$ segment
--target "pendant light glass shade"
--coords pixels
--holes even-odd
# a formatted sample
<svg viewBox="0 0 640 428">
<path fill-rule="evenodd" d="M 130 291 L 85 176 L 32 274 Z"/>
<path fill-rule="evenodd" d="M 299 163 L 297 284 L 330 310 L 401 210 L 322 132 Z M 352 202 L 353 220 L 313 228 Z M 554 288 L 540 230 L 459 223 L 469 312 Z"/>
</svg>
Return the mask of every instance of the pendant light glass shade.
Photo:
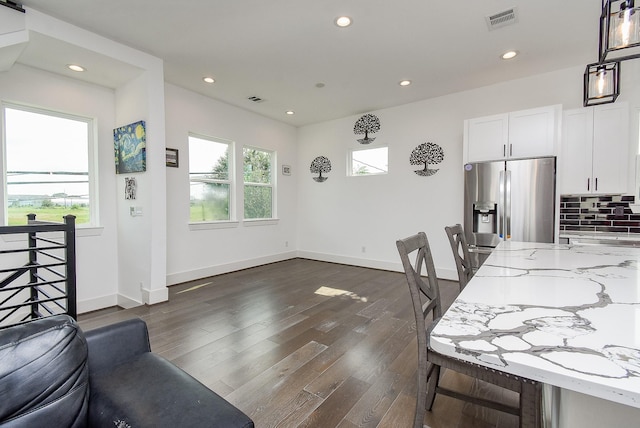
<svg viewBox="0 0 640 428">
<path fill-rule="evenodd" d="M 587 65 L 584 76 L 584 94 L 583 105 L 586 106 L 610 103 L 614 103 L 619 94 L 620 66 L 620 62 L 611 62 L 607 63 L 599 63 Z"/>
<path fill-rule="evenodd" d="M 600 62 L 615 60 L 624 60 L 640 57 L 640 0 L 604 0 L 602 12 L 600 19 L 600 35 L 599 56 Z"/>
</svg>

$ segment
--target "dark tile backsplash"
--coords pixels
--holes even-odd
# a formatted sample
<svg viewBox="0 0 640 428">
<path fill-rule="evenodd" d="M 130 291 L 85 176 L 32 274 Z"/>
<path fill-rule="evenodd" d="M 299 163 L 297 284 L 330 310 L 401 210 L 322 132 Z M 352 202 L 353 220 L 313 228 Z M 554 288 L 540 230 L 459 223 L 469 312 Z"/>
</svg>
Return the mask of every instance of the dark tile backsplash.
<svg viewBox="0 0 640 428">
<path fill-rule="evenodd" d="M 562 195 L 560 209 L 560 232 L 596 232 L 619 233 L 640 233 L 640 214 L 634 214 L 628 205 L 634 204 L 634 196 L 618 195 L 578 196 Z"/>
</svg>

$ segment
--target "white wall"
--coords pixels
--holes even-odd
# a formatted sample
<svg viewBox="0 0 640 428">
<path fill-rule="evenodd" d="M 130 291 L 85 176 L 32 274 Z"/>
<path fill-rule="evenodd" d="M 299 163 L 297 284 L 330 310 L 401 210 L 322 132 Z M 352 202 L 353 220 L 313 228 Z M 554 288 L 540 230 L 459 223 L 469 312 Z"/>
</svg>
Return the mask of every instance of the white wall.
<svg viewBox="0 0 640 428">
<path fill-rule="evenodd" d="M 97 118 L 99 139 L 101 234 L 78 237 L 78 275 L 80 312 L 118 304 L 154 303 L 167 297 L 166 285 L 297 256 L 389 269 L 400 270 L 394 240 L 422 230 L 428 233 L 435 252 L 435 261 L 441 276 L 455 279 L 454 265 L 443 229 L 445 225 L 462 221 L 462 123 L 468 118 L 553 104 L 563 104 L 565 109 L 581 107 L 583 65 L 559 71 L 373 112 L 382 120 L 382 130 L 376 134 L 376 144 L 387 144 L 390 149 L 389 175 L 369 177 L 346 177 L 347 148 L 359 146 L 352 128 L 359 115 L 296 129 L 290 126 L 162 82 L 161 60 L 35 12 L 30 13 L 27 27 L 140 68 L 142 75 L 115 91 L 17 65 L 0 75 L 0 98 Z M 228 228 L 196 229 L 189 227 L 188 151 L 187 134 L 191 132 L 234 141 L 236 160 L 241 158 L 243 144 L 277 151 L 277 222 L 257 223 L 239 222 Z M 133 205 L 143 207 L 143 217 L 131 218 L 123 194 L 123 177 L 114 175 L 112 128 L 141 119 L 148 121 L 148 171 L 139 175 L 139 199 Z M 427 140 L 444 147 L 445 157 L 436 176 L 417 177 L 408 161 L 413 148 Z M 622 68 L 622 96 L 631 106 L 631 139 L 638 142 L 638 116 L 640 112 L 640 85 L 635 78 L 640 72 L 640 61 L 626 61 Z M 310 162 L 318 155 L 330 157 L 334 167 L 325 183 L 315 183 L 309 170 Z M 164 146 L 180 149 L 180 168 L 164 168 Z M 237 186 L 237 216 L 242 214 L 242 190 Z M 284 177 L 279 171 L 282 164 L 292 165 L 292 174 Z M 241 169 L 236 169 L 236 182 L 241 185 Z M 633 146 L 630 150 L 630 163 L 638 148 Z"/>
<path fill-rule="evenodd" d="M 179 168 L 167 168 L 167 197 L 166 201 L 167 225 L 167 283 L 172 284 L 288 258 L 295 257 L 297 209 L 297 182 L 305 173 L 294 168 L 291 176 L 282 176 L 281 165 L 295 165 L 297 156 L 296 128 L 194 93 L 170 84 L 165 84 L 165 91 L 167 147 L 179 149 Z M 235 165 L 242 161 L 243 144 L 275 151 L 277 156 L 276 178 L 277 182 L 277 222 L 257 223 L 238 222 L 227 228 L 192 230 L 188 226 L 189 217 L 188 132 L 229 140 L 235 143 Z M 236 209 L 238 220 L 242 215 L 242 167 L 235 169 L 236 191 Z"/>
<path fill-rule="evenodd" d="M 100 227 L 89 231 L 79 229 L 77 235 L 77 280 L 78 308 L 80 312 L 115 305 L 118 288 L 118 274 L 115 203 L 116 191 L 113 153 L 114 91 L 20 65 L 15 65 L 10 70 L 0 73 L 0 100 L 19 103 L 96 119 L 98 138 L 98 196 Z"/>
<path fill-rule="evenodd" d="M 463 222 L 463 178 L 462 151 L 464 119 L 561 103 L 566 108 L 576 108 L 582 106 L 582 79 L 584 65 L 576 67 L 445 96 L 374 112 L 381 120 L 381 128 L 374 144 L 387 144 L 389 148 L 389 174 L 382 176 L 349 177 L 345 174 L 348 148 L 358 146 L 352 127 L 360 115 L 304 127 L 299 130 L 297 169 L 302 172 L 299 183 L 298 218 L 298 248 L 300 256 L 401 271 L 394 240 L 422 231 L 428 234 L 439 276 L 453 279 L 457 278 L 452 255 L 444 230 L 445 225 Z M 434 176 L 418 177 L 408 163 L 411 150 L 423 142 L 434 142 L 444 148 L 445 157 L 443 163 L 430 167 L 441 169 Z M 328 156 L 333 168 L 324 184 L 313 181 L 309 169 L 310 162 L 318 155 Z M 632 65 L 624 66 L 621 99 L 633 99 L 632 106 L 637 110 L 639 103 Z M 636 113 L 634 142 L 638 137 Z"/>
<path fill-rule="evenodd" d="M 110 123 L 111 129 L 140 120 L 145 120 L 147 125 L 147 170 L 138 177 L 142 188 L 137 191 L 141 198 L 135 202 L 146 214 L 138 223 L 133 225 L 125 205 L 120 200 L 124 198 L 122 180 L 116 182 L 120 189 L 110 202 L 116 206 L 118 275 L 117 290 L 117 304 L 127 307 L 145 303 L 156 303 L 167 299 L 166 278 L 166 237 L 165 196 L 164 137 L 165 133 L 164 114 L 164 81 L 162 60 L 41 13 L 30 8 L 25 15 L 28 30 L 102 56 L 109 61 L 116 60 L 140 71 L 136 76 L 116 87 L 114 105 L 115 121 Z M 113 136 L 101 141 L 112 142 Z"/>
<path fill-rule="evenodd" d="M 2 79 L 7 89 L 0 92 L 0 99 L 9 99 L 18 80 L 25 87 L 14 95 L 16 101 L 83 115 L 82 105 L 76 106 L 74 96 L 86 103 L 83 97 L 91 99 L 94 91 L 108 91 L 110 102 L 100 104 L 101 110 L 84 114 L 97 120 L 99 128 L 98 143 L 101 149 L 99 154 L 100 216 L 101 225 L 107 221 L 110 228 L 98 229 L 110 241 L 85 248 L 78 246 L 78 311 L 82 312 L 118 304 L 125 307 L 146 303 L 156 303 L 167 299 L 166 278 L 166 216 L 165 209 L 166 187 L 164 159 L 165 136 L 164 109 L 164 81 L 162 60 L 33 10 L 23 14 L 3 9 L 3 19 L 18 20 L 20 25 L 24 25 L 30 35 L 47 38 L 66 47 L 75 46 L 81 53 L 102 56 L 105 60 L 125 64 L 130 71 L 130 82 L 120 83 L 116 91 L 100 89 L 96 86 L 77 82 L 41 71 L 32 70 L 16 80 Z M 124 197 L 122 180 L 116 179 L 113 161 L 113 128 L 140 120 L 147 121 L 147 171 L 139 175 L 140 187 L 139 191 L 140 199 L 135 202 L 147 214 L 133 225 L 126 205 L 121 201 Z M 6 54 L 9 48 L 13 54 L 12 43 L 22 48 L 22 41 L 2 33 L 2 55 Z M 82 285 L 80 276 L 84 268 L 97 266 L 94 270 L 87 269 L 87 281 L 91 285 Z M 6 73 L 14 73 L 24 67 L 9 63 Z M 30 90 L 38 88 L 33 101 L 29 101 Z M 100 275 L 104 269 L 108 269 L 109 275 Z M 109 216 L 102 215 L 102 210 L 109 210 Z M 110 191 L 103 193 L 103 187 Z M 59 86 L 58 81 L 66 82 Z"/>
</svg>

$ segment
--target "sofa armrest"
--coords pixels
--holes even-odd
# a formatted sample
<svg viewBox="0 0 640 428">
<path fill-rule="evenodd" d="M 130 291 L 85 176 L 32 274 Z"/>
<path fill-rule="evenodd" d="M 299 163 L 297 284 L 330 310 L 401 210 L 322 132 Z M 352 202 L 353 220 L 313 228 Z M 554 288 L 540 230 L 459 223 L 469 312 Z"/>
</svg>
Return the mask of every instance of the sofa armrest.
<svg viewBox="0 0 640 428">
<path fill-rule="evenodd" d="M 128 320 L 84 332 L 88 347 L 88 359 L 89 373 L 95 373 L 122 364 L 143 353 L 151 352 L 146 322 L 138 318 Z"/>
</svg>

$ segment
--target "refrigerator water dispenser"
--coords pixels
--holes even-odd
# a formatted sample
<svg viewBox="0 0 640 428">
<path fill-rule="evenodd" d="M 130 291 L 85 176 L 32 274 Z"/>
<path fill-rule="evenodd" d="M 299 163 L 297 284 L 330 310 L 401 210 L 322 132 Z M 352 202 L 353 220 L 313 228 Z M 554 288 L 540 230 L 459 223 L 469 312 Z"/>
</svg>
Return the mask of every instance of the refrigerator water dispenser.
<svg viewBox="0 0 640 428">
<path fill-rule="evenodd" d="M 497 204 L 493 202 L 475 202 L 473 205 L 473 233 L 486 233 L 493 234 L 497 233 Z"/>
</svg>

